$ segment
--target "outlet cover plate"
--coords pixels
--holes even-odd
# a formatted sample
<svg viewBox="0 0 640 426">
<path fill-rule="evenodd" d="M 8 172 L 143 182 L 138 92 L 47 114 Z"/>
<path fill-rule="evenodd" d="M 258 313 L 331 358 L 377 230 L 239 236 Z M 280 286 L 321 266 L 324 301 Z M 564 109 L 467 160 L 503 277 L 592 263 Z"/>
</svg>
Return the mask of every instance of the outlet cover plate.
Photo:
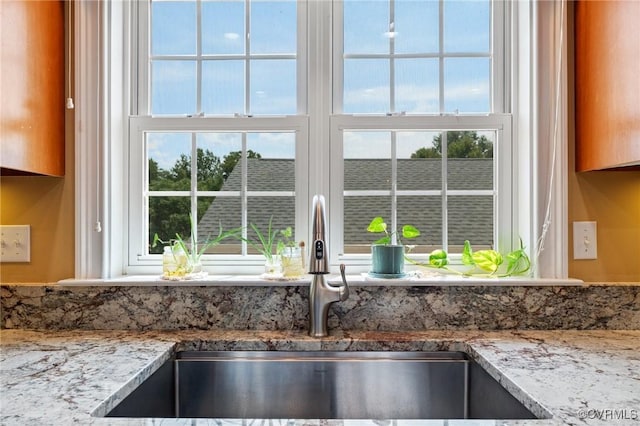
<svg viewBox="0 0 640 426">
<path fill-rule="evenodd" d="M 30 262 L 30 225 L 0 225 L 0 262 L 4 263 L 13 262 Z"/>
</svg>

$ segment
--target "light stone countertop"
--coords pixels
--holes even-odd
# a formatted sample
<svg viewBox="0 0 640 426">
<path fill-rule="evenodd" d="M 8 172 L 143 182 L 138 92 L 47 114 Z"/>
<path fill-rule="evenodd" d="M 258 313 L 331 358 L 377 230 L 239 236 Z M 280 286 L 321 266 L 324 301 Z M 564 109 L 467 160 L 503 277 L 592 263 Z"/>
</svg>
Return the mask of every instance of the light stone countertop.
<svg viewBox="0 0 640 426">
<path fill-rule="evenodd" d="M 45 331 L 1 330 L 0 335 L 0 425 L 60 425 L 79 424 L 150 425 L 295 424 L 352 425 L 379 424 L 414 425 L 518 425 L 605 424 L 640 425 L 640 330 L 612 331 L 456 331 L 394 332 L 343 332 L 333 329 L 329 338 L 313 339 L 300 332 L 270 331 L 232 331 L 226 330 L 159 332 L 110 331 Z M 467 420 L 387 421 L 347 420 L 343 421 L 170 419 L 128 419 L 95 417 L 110 410 L 177 350 L 407 350 L 464 350 L 535 414 L 551 414 L 551 419 L 510 421 Z"/>
</svg>

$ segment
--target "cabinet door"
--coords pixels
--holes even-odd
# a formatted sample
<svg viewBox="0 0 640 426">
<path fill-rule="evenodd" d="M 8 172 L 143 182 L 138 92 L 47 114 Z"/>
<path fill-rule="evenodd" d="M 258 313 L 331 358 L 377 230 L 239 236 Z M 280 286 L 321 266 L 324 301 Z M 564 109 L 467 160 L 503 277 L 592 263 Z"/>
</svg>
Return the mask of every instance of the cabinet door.
<svg viewBox="0 0 640 426">
<path fill-rule="evenodd" d="M 64 7 L 63 1 L 0 0 L 0 91 L 1 95 L 0 108 L 0 163 L 3 175 L 18 174 L 41 174 L 57 176 L 64 175 Z"/>
<path fill-rule="evenodd" d="M 575 4 L 575 30 L 576 132 L 576 170 L 582 171 L 603 169 L 634 165 L 640 165 L 640 0 L 592 1 L 579 0 Z"/>
</svg>

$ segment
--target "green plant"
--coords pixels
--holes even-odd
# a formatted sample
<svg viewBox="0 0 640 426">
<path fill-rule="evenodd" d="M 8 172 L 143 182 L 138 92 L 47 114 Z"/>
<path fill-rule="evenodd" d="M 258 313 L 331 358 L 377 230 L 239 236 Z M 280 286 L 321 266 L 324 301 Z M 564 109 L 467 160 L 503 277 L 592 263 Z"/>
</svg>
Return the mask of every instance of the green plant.
<svg viewBox="0 0 640 426">
<path fill-rule="evenodd" d="M 381 238 L 375 241 L 373 244 L 386 245 L 390 245 L 392 242 L 394 234 L 395 234 L 398 244 L 402 244 L 397 231 L 389 231 L 387 225 L 382 217 L 376 216 L 370 223 L 367 228 L 367 231 L 373 233 L 384 233 L 385 235 Z M 406 239 L 412 239 L 417 237 L 420 235 L 420 231 L 412 225 L 403 225 L 401 232 L 402 237 Z"/>
<path fill-rule="evenodd" d="M 282 255 L 287 248 L 295 248 L 298 244 L 293 238 L 293 231 L 290 226 L 280 231 L 281 238 L 277 244 L 277 252 Z"/>
<path fill-rule="evenodd" d="M 187 255 L 191 267 L 199 263 L 202 255 L 210 248 L 219 244 L 224 240 L 231 237 L 237 237 L 241 230 L 241 228 L 235 228 L 224 232 L 222 226 L 220 223 L 218 235 L 214 239 L 207 238 L 204 243 L 198 243 L 197 236 L 197 232 L 195 232 L 195 224 L 192 215 L 189 215 L 191 234 L 191 238 L 189 242 L 185 241 L 179 233 L 174 234 L 176 238 L 168 241 L 165 241 L 159 238 L 158 233 L 154 234 L 154 238 L 152 243 L 152 247 L 155 247 L 159 242 L 163 244 L 170 244 L 173 248 L 178 247 Z"/>
<path fill-rule="evenodd" d="M 481 250 L 473 252 L 469 241 L 465 241 L 462 257 L 462 264 L 479 269 L 490 275 L 503 276 L 508 276 L 521 274 L 526 272 L 530 269 L 531 263 L 525 251 L 521 239 L 520 242 L 520 248 L 511 252 L 504 256 L 495 250 Z M 500 268 L 505 263 L 506 269 L 500 273 Z"/>
<path fill-rule="evenodd" d="M 470 268 L 462 272 L 449 266 L 448 254 L 443 249 L 438 249 L 431 252 L 427 263 L 418 262 L 406 256 L 404 257 L 411 263 L 420 266 L 439 269 L 466 276 L 489 277 L 505 277 L 524 274 L 529 271 L 531 264 L 530 260 L 525 251 L 521 239 L 520 242 L 520 248 L 504 255 L 493 249 L 473 251 L 469 241 L 465 239 L 462 255 L 462 264 Z"/>
<path fill-rule="evenodd" d="M 280 232 L 273 229 L 272 222 L 274 216 L 271 216 L 268 223 L 266 234 L 263 234 L 255 224 L 251 223 L 250 226 L 256 235 L 258 241 L 247 238 L 240 238 L 243 240 L 256 250 L 263 255 L 268 262 L 273 262 L 275 248 L 277 253 L 279 241 L 277 241 L 277 236 Z"/>
</svg>

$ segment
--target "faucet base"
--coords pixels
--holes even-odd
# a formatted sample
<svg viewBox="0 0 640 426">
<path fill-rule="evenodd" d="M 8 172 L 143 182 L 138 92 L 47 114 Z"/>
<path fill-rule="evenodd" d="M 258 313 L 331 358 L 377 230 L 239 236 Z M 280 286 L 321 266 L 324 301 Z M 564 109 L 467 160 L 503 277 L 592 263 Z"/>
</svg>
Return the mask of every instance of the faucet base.
<svg viewBox="0 0 640 426">
<path fill-rule="evenodd" d="M 309 335 L 313 337 L 323 337 L 328 336 L 328 331 L 327 322 L 329 305 L 334 302 L 339 300 L 339 297 L 333 288 L 326 283 L 324 275 L 317 274 L 312 276 L 312 280 L 310 285 L 309 300 L 309 308 L 310 322 Z"/>
</svg>

